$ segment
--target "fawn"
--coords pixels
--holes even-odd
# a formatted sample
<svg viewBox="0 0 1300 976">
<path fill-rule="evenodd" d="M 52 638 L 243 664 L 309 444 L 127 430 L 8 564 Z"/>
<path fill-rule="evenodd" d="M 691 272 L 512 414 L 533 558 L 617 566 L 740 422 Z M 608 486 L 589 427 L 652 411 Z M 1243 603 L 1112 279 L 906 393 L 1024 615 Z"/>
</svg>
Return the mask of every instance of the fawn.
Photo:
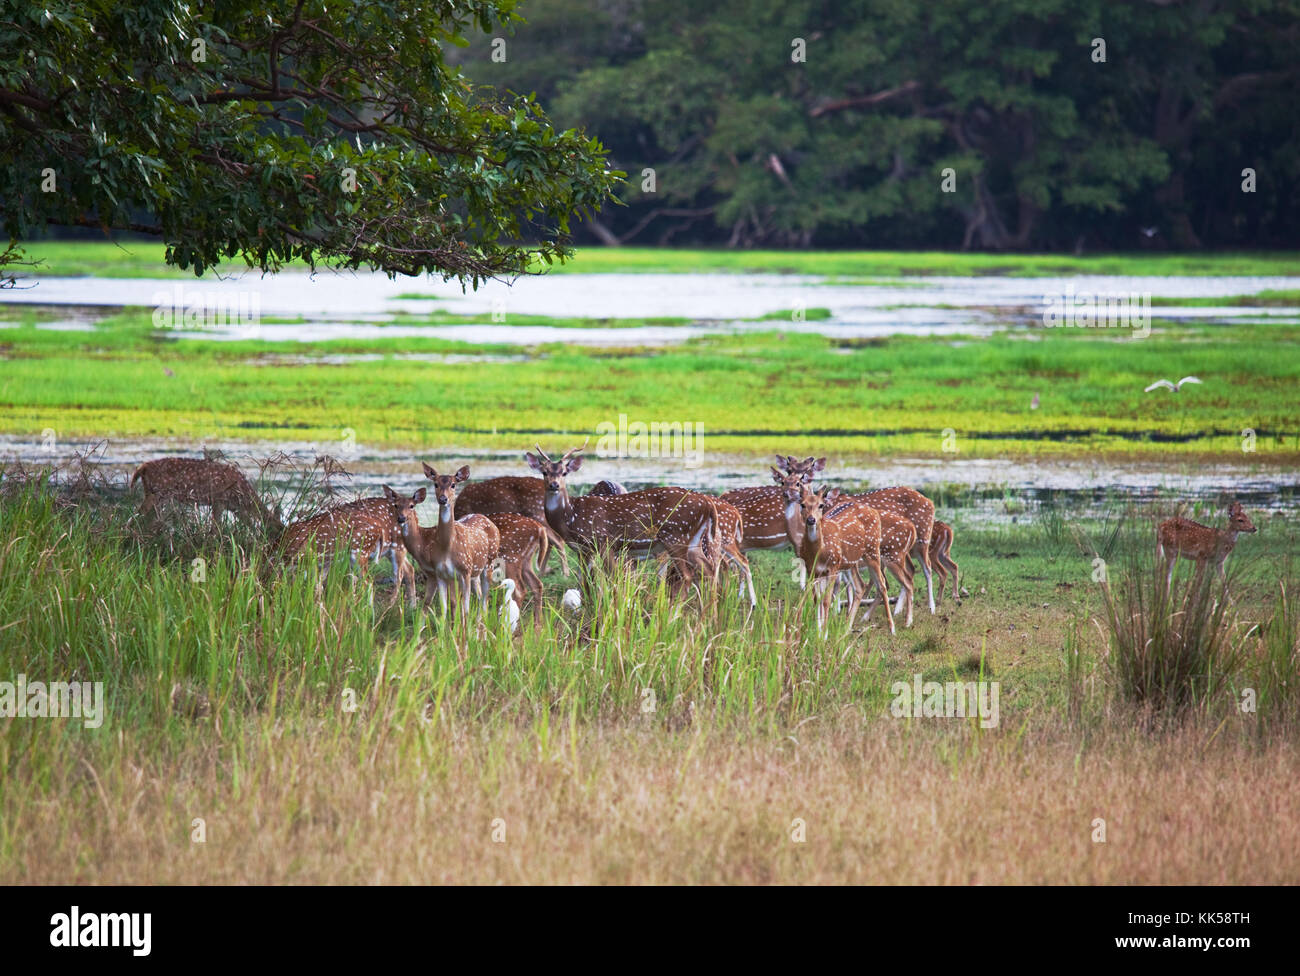
<svg viewBox="0 0 1300 976">
<path fill-rule="evenodd" d="M 840 572 L 848 572 L 850 576 L 849 623 L 851 627 L 865 588 L 858 567 L 864 563 L 883 598 L 891 633 L 896 632 L 880 560 L 881 526 L 879 513 L 867 506 L 845 506 L 833 517 L 827 514 L 835 506 L 836 496 L 825 486 L 815 492 L 806 484 L 801 486 L 800 511 L 804 521 L 803 534 L 796 549 L 810 577 L 822 581 L 823 589 L 818 612 L 818 627 L 823 630 Z"/>
<path fill-rule="evenodd" d="M 487 601 L 487 570 L 499 554 L 500 532 L 495 524 L 484 515 L 471 514 L 458 521 L 452 518 L 457 487 L 469 477 L 469 466 L 463 466 L 453 475 L 440 475 L 426 463 L 422 465 L 426 477 L 433 481 L 439 516 L 438 524 L 431 528 L 421 528 L 415 508 L 428 496 L 423 486 L 409 497 L 400 496 L 388 485 L 383 488 L 407 549 L 426 575 L 425 605 L 430 604 L 435 585 L 445 614 L 448 604 L 448 590 L 453 585 L 458 587 L 463 617 L 468 620 L 471 590 L 480 597 L 480 611 Z"/>
<path fill-rule="evenodd" d="M 409 565 L 399 530 L 390 505 L 385 498 L 368 498 L 332 507 L 316 515 L 289 525 L 281 534 L 274 548 L 275 557 L 287 563 L 297 558 L 306 550 L 312 549 L 319 560 L 331 558 L 337 547 L 344 546 L 350 554 L 354 565 L 364 572 L 370 560 L 387 556 L 391 561 L 394 573 L 394 590 L 391 602 L 395 602 L 401 589 L 405 587 L 409 601 L 413 603 L 415 598 L 414 570 Z"/>
<path fill-rule="evenodd" d="M 1226 579 L 1225 563 L 1236 544 L 1237 536 L 1240 532 L 1254 533 L 1258 530 L 1246 514 L 1240 503 L 1234 500 L 1229 509 L 1229 520 L 1227 529 L 1215 529 L 1181 517 L 1169 518 L 1158 527 L 1157 536 L 1160 554 L 1167 564 L 1167 586 L 1171 585 L 1175 563 L 1179 554 L 1196 562 L 1198 575 L 1203 572 L 1207 564 L 1213 561 L 1221 579 Z"/>
</svg>

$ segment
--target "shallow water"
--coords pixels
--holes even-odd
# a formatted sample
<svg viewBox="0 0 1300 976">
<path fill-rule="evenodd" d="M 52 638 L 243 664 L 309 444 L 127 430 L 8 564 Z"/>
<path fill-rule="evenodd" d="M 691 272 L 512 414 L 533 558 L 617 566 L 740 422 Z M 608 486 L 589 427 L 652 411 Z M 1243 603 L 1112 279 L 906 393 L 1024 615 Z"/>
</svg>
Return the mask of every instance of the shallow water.
<svg viewBox="0 0 1300 976">
<path fill-rule="evenodd" d="M 814 276 L 759 274 L 567 274 L 518 278 L 513 284 L 492 281 L 469 293 L 453 282 L 407 279 L 395 281 L 374 273 L 289 272 L 264 277 L 255 272 L 190 282 L 165 279 L 46 278 L 23 290 L 4 292 L 3 303 L 58 308 L 96 306 L 104 312 L 126 306 L 153 307 L 166 302 L 183 309 L 193 300 L 208 308 L 254 302 L 260 317 L 304 318 L 293 324 L 261 322 L 253 333 L 240 327 L 177 331 L 177 335 L 210 338 L 259 338 L 271 341 L 317 341 L 326 339 L 424 336 L 479 343 L 579 342 L 598 345 L 656 345 L 714 332 L 779 329 L 859 339 L 894 334 L 985 334 L 1009 322 L 1041 323 L 1045 298 L 1064 294 L 1212 298 L 1300 288 L 1300 277 L 1145 277 L 1079 276 L 1055 278 L 913 277 L 872 285 L 835 284 Z M 1152 307 L 1151 316 L 1170 319 L 1269 321 L 1300 317 L 1300 308 Z M 568 329 L 509 322 L 512 315 L 602 319 L 684 318 L 693 324 L 680 326 L 650 324 L 627 329 L 599 328 Z M 394 314 L 423 316 L 434 309 L 458 315 L 497 315 L 499 325 L 381 325 Z M 827 308 L 829 319 L 797 321 L 797 310 Z M 780 313 L 792 314 L 759 322 L 748 321 Z M 431 298 L 398 298 L 403 294 L 427 295 Z"/>
<path fill-rule="evenodd" d="M 1077 518 L 1100 517 L 1123 505 L 1169 507 L 1181 501 L 1217 505 L 1230 495 L 1255 512 L 1300 515 L 1300 470 L 1267 465 L 1144 460 L 1118 463 L 1084 459 L 1003 460 L 998 458 L 892 458 L 830 460 L 824 481 L 852 490 L 900 484 L 913 486 L 935 499 L 942 517 L 955 518 L 963 524 L 1005 524 L 1030 521 L 1047 505 Z M 474 450 L 379 450 L 360 445 L 349 458 L 338 443 L 275 442 L 208 442 L 203 446 L 224 451 L 254 479 L 259 474 L 255 461 L 281 451 L 306 464 L 324 452 L 340 459 L 353 476 L 340 481 L 349 495 L 378 495 L 384 483 L 409 492 L 424 483 L 421 460 L 437 468 L 469 464 L 473 480 L 506 475 L 532 475 L 521 457 L 526 445 L 517 452 Z M 695 467 L 678 458 L 614 458 L 591 453 L 572 489 L 579 494 L 603 478 L 619 481 L 631 490 L 665 482 L 713 492 L 770 483 L 769 466 L 774 458 L 707 453 Z M 125 488 L 135 467 L 147 459 L 171 455 L 203 456 L 191 446 L 160 440 L 117 440 L 100 444 L 89 462 L 119 487 Z M 0 436 L 0 462 L 20 461 L 30 466 L 67 464 L 75 451 L 89 452 L 95 444 L 65 444 L 48 451 L 36 440 Z M 287 475 L 270 474 L 263 483 L 274 492 L 287 488 Z"/>
</svg>

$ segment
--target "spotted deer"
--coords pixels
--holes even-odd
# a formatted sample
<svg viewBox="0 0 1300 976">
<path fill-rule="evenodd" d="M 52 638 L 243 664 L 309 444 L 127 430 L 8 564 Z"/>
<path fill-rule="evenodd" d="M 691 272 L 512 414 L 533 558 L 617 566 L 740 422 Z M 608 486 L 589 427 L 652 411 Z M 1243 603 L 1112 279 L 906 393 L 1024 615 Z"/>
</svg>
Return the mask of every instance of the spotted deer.
<svg viewBox="0 0 1300 976">
<path fill-rule="evenodd" d="M 681 580 L 691 579 L 698 570 L 716 575 L 717 563 L 704 549 L 704 539 L 713 539 L 711 553 L 720 553 L 716 499 L 678 487 L 666 486 L 609 496 L 593 495 L 570 497 L 566 479 L 582 465 L 581 448 L 570 449 L 558 459 L 552 459 L 537 446 L 537 454 L 525 453 L 525 461 L 541 474 L 546 493 L 544 506 L 547 524 L 567 543 L 584 552 L 610 552 L 641 560 L 666 552 Z"/>
<path fill-rule="evenodd" d="M 453 475 L 440 475 L 425 462 L 423 469 L 426 477 L 434 482 L 434 495 L 438 508 L 438 523 L 429 529 L 420 526 L 416 508 L 428 495 L 423 486 L 410 496 L 399 496 L 390 486 L 384 485 L 384 491 L 407 550 L 426 575 L 425 607 L 429 606 L 436 586 L 444 614 L 449 605 L 448 592 L 453 586 L 459 590 L 451 596 L 460 598 L 463 619 L 468 621 L 471 591 L 479 596 L 481 613 L 487 598 L 487 575 L 489 567 L 499 554 L 500 530 L 487 516 L 475 513 L 458 520 L 453 518 L 457 487 L 469 477 L 469 466 L 463 466 Z"/>
<path fill-rule="evenodd" d="M 1257 529 L 1239 502 L 1233 500 L 1228 513 L 1228 526 L 1224 529 L 1215 529 L 1181 517 L 1169 518 L 1158 527 L 1157 536 L 1160 555 L 1167 563 L 1167 586 L 1171 585 L 1176 560 L 1180 555 L 1195 562 L 1197 575 L 1202 574 L 1208 564 L 1213 563 L 1221 579 L 1226 579 L 1225 561 L 1234 548 L 1239 532 L 1255 533 Z"/>
<path fill-rule="evenodd" d="M 534 617 L 540 622 L 543 590 L 540 574 L 545 572 L 551 545 L 559 550 L 564 576 L 569 574 L 567 554 L 563 540 L 548 526 L 529 517 L 512 513 L 497 513 L 487 516 L 499 530 L 499 554 L 503 575 L 515 584 L 510 591 L 511 596 L 521 610 L 525 592 L 535 594 Z"/>
<path fill-rule="evenodd" d="M 268 509 L 241 471 L 233 464 L 201 459 L 169 457 L 144 462 L 133 473 L 129 487 L 133 488 L 138 480 L 143 486 L 143 499 L 139 512 L 142 517 L 153 516 L 161 502 L 172 501 L 210 507 L 213 523 L 219 523 L 223 511 L 230 510 L 238 516 L 254 518 L 270 531 L 278 532 L 284 527 L 277 516 Z"/>
<path fill-rule="evenodd" d="M 454 512 L 457 520 L 474 513 L 490 516 L 503 513 L 523 515 L 545 524 L 544 501 L 545 494 L 541 478 L 506 476 L 466 485 L 456 499 Z"/>
<path fill-rule="evenodd" d="M 393 602 L 402 588 L 406 590 L 408 601 L 415 600 L 414 571 L 408 561 L 398 525 L 386 498 L 367 498 L 334 506 L 312 517 L 293 523 L 284 529 L 272 550 L 274 558 L 286 563 L 296 560 L 305 552 L 313 552 L 318 560 L 330 560 L 341 547 L 349 552 L 354 566 L 364 573 L 371 560 L 387 556 L 392 564 L 394 575 Z"/>
<path fill-rule="evenodd" d="M 800 512 L 804 525 L 797 551 L 805 566 L 809 578 L 822 584 L 822 593 L 818 610 L 818 629 L 824 629 L 830 605 L 840 574 L 848 572 L 850 590 L 848 615 L 850 628 L 866 588 L 858 567 L 865 565 L 873 582 L 882 594 L 891 633 L 896 631 L 888 599 L 886 582 L 881 567 L 881 531 L 879 513 L 867 506 L 844 506 L 834 518 L 828 514 L 839 497 L 825 486 L 815 491 L 808 485 L 801 485 Z"/>
<path fill-rule="evenodd" d="M 881 520 L 882 532 L 882 564 L 891 571 L 900 584 L 899 600 L 893 612 L 902 613 L 907 608 L 907 627 L 912 625 L 912 611 L 911 602 L 913 570 L 909 564 L 904 565 L 901 557 L 907 554 L 908 548 L 897 550 L 900 545 L 912 546 L 915 540 L 915 530 L 909 521 L 890 511 L 868 506 L 874 509 Z M 784 470 L 772 468 L 772 474 L 786 506 L 786 533 L 791 544 L 797 551 L 804 529 L 804 521 L 798 509 L 803 490 L 808 481 L 808 475 L 793 468 L 793 459 L 787 459 L 791 464 Z M 859 496 L 850 496 L 832 488 L 834 503 L 835 509 L 860 502 Z M 866 616 L 868 620 L 875 605 L 875 599 L 868 604 Z M 846 572 L 840 579 L 847 585 L 851 582 Z"/>
<path fill-rule="evenodd" d="M 808 458 L 800 462 L 792 457 L 777 455 L 777 466 L 771 469 L 779 486 L 759 486 L 734 489 L 723 494 L 720 499 L 736 507 L 742 519 L 744 537 L 740 545 L 741 551 L 771 549 L 780 549 L 792 544 L 787 531 L 787 523 L 792 518 L 797 518 L 798 495 L 789 500 L 780 485 L 786 476 L 796 477 L 805 483 L 811 482 L 816 472 L 825 468 L 826 458 Z"/>
<path fill-rule="evenodd" d="M 914 572 L 910 558 L 916 542 L 916 531 L 911 521 L 891 511 L 879 509 L 858 497 L 848 496 L 833 489 L 825 495 L 832 507 L 827 516 L 834 519 L 843 511 L 855 508 L 866 508 L 876 512 L 881 526 L 880 557 L 882 566 L 890 572 L 900 584 L 900 595 L 893 613 L 899 613 L 906 609 L 905 627 L 913 626 Z M 869 619 L 879 599 L 888 600 L 882 590 L 878 598 L 873 597 L 864 611 L 864 621 Z"/>
<path fill-rule="evenodd" d="M 740 574 L 740 591 L 742 596 L 748 591 L 751 608 L 757 605 L 750 564 L 743 550 L 744 526 L 742 515 L 736 507 L 724 500 L 715 498 L 713 502 L 716 508 L 721 551 L 716 556 L 711 550 L 712 540 L 706 537 L 704 541 L 704 549 L 710 564 L 718 562 L 728 564 Z"/>
</svg>

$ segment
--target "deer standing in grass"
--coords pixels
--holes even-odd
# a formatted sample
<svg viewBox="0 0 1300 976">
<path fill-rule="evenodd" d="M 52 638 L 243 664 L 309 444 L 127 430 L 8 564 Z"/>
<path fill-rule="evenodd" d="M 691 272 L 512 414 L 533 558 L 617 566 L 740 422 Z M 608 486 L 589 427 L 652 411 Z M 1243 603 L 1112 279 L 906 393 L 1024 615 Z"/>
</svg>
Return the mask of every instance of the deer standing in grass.
<svg viewBox="0 0 1300 976">
<path fill-rule="evenodd" d="M 826 496 L 831 508 L 827 517 L 835 518 L 845 511 L 868 509 L 875 512 L 880 521 L 880 559 L 882 567 L 890 572 L 900 584 L 900 595 L 894 614 L 906 609 L 905 627 L 913 626 L 914 571 L 909 557 L 916 543 L 916 530 L 908 519 L 887 510 L 880 510 L 858 498 L 845 495 L 833 489 Z M 864 611 L 864 621 L 869 620 L 876 604 L 881 601 L 888 603 L 887 593 L 882 589 L 878 597 L 873 597 Z"/>
<path fill-rule="evenodd" d="M 722 499 L 711 498 L 716 510 L 721 549 L 719 554 L 711 550 L 712 540 L 706 537 L 703 546 L 710 565 L 725 563 L 736 569 L 740 576 L 740 591 L 742 596 L 748 591 L 751 608 L 757 605 L 750 564 L 743 550 L 744 528 L 743 518 L 737 507 Z M 671 558 L 663 569 L 667 570 L 674 562 Z M 681 559 L 675 561 L 675 565 L 681 565 Z"/>
<path fill-rule="evenodd" d="M 229 510 L 238 516 L 254 518 L 270 531 L 277 532 L 283 528 L 279 518 L 268 509 L 241 471 L 233 464 L 201 459 L 168 457 L 142 463 L 134 472 L 130 482 L 131 489 L 138 480 L 142 483 L 144 496 L 140 509 L 141 517 L 154 515 L 161 502 L 170 501 L 209 506 L 214 524 L 219 523 L 223 512 Z"/>
<path fill-rule="evenodd" d="M 521 611 L 525 592 L 535 594 L 534 615 L 536 621 L 540 622 L 543 590 L 540 574 L 545 572 L 551 545 L 559 550 L 564 576 L 569 574 L 567 553 L 563 540 L 548 526 L 529 517 L 513 513 L 498 513 L 487 516 L 499 530 L 499 556 L 504 576 L 515 583 L 508 592 Z"/>
<path fill-rule="evenodd" d="M 341 546 L 349 552 L 354 566 L 364 573 L 371 560 L 387 556 L 392 564 L 394 575 L 394 589 L 391 603 L 395 602 L 400 590 L 405 587 L 409 603 L 415 600 L 414 570 L 409 564 L 397 521 L 386 498 L 366 498 L 332 507 L 310 518 L 293 523 L 283 530 L 273 550 L 274 557 L 286 563 L 298 558 L 306 551 L 313 551 L 319 560 L 329 560 Z"/>
<path fill-rule="evenodd" d="M 1229 509 L 1229 519 L 1227 529 L 1215 529 L 1181 517 L 1169 518 L 1158 527 L 1157 536 L 1160 554 L 1167 564 L 1167 586 L 1171 585 L 1176 561 L 1179 555 L 1196 562 L 1198 577 L 1209 563 L 1214 563 L 1221 580 L 1226 580 L 1225 561 L 1234 548 L 1239 532 L 1254 533 L 1258 531 L 1238 501 L 1233 501 Z"/>
<path fill-rule="evenodd" d="M 608 496 L 594 495 L 570 497 L 566 478 L 582 466 L 581 448 L 570 449 L 558 459 L 552 459 L 537 446 L 537 454 L 525 453 L 527 464 L 541 473 L 546 493 L 544 506 L 547 524 L 567 543 L 584 552 L 613 552 L 641 560 L 666 552 L 681 580 L 691 579 L 697 570 L 716 574 L 717 563 L 705 550 L 704 539 L 711 539 L 711 553 L 721 552 L 715 499 L 678 487 L 667 486 Z"/>
<path fill-rule="evenodd" d="M 850 591 L 848 614 L 850 628 L 866 588 L 858 568 L 864 564 L 882 596 L 891 633 L 896 632 L 887 594 L 887 586 L 881 567 L 881 531 L 879 513 L 866 506 L 843 506 L 835 517 L 828 515 L 838 497 L 827 486 L 815 491 L 808 485 L 801 485 L 800 512 L 804 525 L 797 551 L 805 566 L 808 577 L 823 586 L 818 609 L 818 630 L 824 630 L 832 598 L 841 573 L 848 573 Z"/>
<path fill-rule="evenodd" d="M 850 496 L 832 488 L 826 495 L 830 506 L 829 517 L 835 517 L 851 506 L 861 506 L 871 509 L 879 519 L 881 531 L 880 556 L 882 566 L 890 571 L 900 584 L 900 599 L 893 613 L 901 613 L 906 608 L 906 627 L 913 623 L 912 598 L 914 572 L 907 558 L 915 542 L 915 530 L 910 521 L 890 511 L 877 509 L 855 496 Z M 772 472 L 785 499 L 797 510 L 807 485 L 799 472 L 785 474 L 774 468 Z M 801 513 L 787 517 L 787 532 L 792 545 L 798 550 L 804 530 L 805 523 Z M 840 582 L 851 588 L 852 580 L 848 571 L 840 575 Z M 864 619 L 868 619 L 877 602 L 874 597 L 867 607 Z"/>
<path fill-rule="evenodd" d="M 453 475 L 440 475 L 425 462 L 422 470 L 434 484 L 434 495 L 438 508 L 438 523 L 432 528 L 421 528 L 415 508 L 428 496 L 423 486 L 410 496 L 399 496 L 390 486 L 384 485 L 384 492 L 397 522 L 405 547 L 426 575 L 425 607 L 430 604 L 436 586 L 444 614 L 449 605 L 448 592 L 454 587 L 459 590 L 452 597 L 459 596 L 464 621 L 468 621 L 471 591 L 480 597 L 480 612 L 487 602 L 487 570 L 499 554 L 500 532 L 495 524 L 483 514 L 471 514 L 457 521 L 453 516 L 457 487 L 469 477 L 469 466 L 463 466 Z"/>
</svg>

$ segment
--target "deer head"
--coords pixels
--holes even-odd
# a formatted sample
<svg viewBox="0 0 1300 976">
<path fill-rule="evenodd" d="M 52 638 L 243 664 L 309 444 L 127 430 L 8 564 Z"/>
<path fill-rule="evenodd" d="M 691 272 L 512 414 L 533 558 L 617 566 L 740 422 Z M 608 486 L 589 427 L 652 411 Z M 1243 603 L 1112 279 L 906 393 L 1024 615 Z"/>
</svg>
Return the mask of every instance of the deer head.
<svg viewBox="0 0 1300 976">
<path fill-rule="evenodd" d="M 1255 533 L 1258 529 L 1252 522 L 1239 502 L 1233 501 L 1229 509 L 1229 531 Z"/>
<path fill-rule="evenodd" d="M 819 458 L 809 457 L 800 461 L 791 456 L 783 456 L 777 455 L 777 467 L 787 474 L 800 476 L 805 483 L 811 483 L 816 473 L 823 470 L 826 464 L 826 457 Z"/>
<path fill-rule="evenodd" d="M 461 483 L 468 480 L 470 471 L 469 466 L 463 466 L 452 475 L 439 475 L 436 470 L 426 463 L 422 463 L 424 473 L 427 478 L 434 482 L 434 496 L 440 510 L 444 508 L 453 509 L 457 492 Z"/>
<path fill-rule="evenodd" d="M 556 495 L 567 496 L 567 476 L 580 468 L 583 460 L 580 453 L 585 447 L 585 441 L 583 446 L 566 451 L 558 460 L 553 460 L 541 450 L 540 446 L 536 445 L 536 454 L 526 453 L 525 458 L 529 466 L 541 474 L 548 499 Z"/>
<path fill-rule="evenodd" d="M 408 526 L 413 527 L 418 527 L 418 517 L 415 511 L 416 506 L 424 501 L 427 494 L 424 487 L 417 489 L 410 497 L 398 495 L 389 485 L 383 485 L 383 492 L 392 509 L 394 518 L 403 534 L 408 530 Z"/>
<path fill-rule="evenodd" d="M 842 494 L 839 490 L 825 485 L 814 491 L 808 484 L 800 484 L 800 514 L 803 520 L 807 540 L 815 544 L 820 540 L 822 522 L 826 513 L 830 510 Z"/>
</svg>

